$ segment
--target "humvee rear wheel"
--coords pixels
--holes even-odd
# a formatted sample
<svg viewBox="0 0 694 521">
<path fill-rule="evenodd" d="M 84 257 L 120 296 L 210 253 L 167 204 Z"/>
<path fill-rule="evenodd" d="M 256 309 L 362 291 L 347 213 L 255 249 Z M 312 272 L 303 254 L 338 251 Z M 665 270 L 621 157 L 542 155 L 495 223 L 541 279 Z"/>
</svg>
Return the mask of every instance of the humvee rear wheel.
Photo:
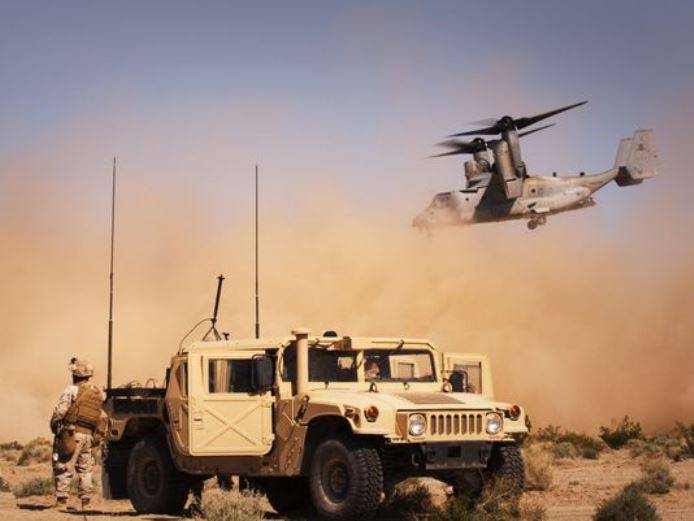
<svg viewBox="0 0 694 521">
<path fill-rule="evenodd" d="M 184 475 L 177 471 L 172 462 L 166 444 L 158 439 L 148 438 L 137 443 L 132 449 L 127 468 L 127 489 L 132 505 L 138 514 L 178 514 L 182 511 L 188 497 L 189 485 Z"/>
<path fill-rule="evenodd" d="M 523 460 L 519 449 L 516 445 L 510 444 L 496 444 L 493 449 L 488 468 L 491 473 L 493 479 L 503 479 L 518 492 L 522 492 L 525 486 L 525 469 Z"/>
<path fill-rule="evenodd" d="M 380 458 L 376 449 L 364 443 L 348 440 L 328 439 L 318 446 L 312 458 L 309 477 L 309 488 L 313 504 L 320 516 L 329 519 L 351 519 L 371 513 L 378 507 L 383 490 L 383 473 Z"/>
</svg>

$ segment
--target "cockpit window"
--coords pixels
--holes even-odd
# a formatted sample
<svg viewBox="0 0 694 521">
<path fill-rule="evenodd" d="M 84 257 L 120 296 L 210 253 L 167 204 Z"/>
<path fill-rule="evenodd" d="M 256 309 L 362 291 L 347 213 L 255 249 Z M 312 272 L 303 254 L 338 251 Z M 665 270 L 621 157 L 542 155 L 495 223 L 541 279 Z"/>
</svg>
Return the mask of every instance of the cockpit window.
<svg viewBox="0 0 694 521">
<path fill-rule="evenodd" d="M 366 350 L 364 357 L 364 369 L 366 381 L 386 382 L 390 381 L 425 382 L 431 382 L 436 381 L 432 357 L 430 351 L 402 350 Z"/>
</svg>

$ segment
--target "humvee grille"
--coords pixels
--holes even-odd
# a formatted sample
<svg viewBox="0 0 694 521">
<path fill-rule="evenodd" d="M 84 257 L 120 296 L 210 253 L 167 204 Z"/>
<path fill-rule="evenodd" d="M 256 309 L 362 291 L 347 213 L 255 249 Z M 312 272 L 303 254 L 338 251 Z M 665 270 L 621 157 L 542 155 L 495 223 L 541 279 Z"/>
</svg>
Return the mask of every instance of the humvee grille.
<svg viewBox="0 0 694 521">
<path fill-rule="evenodd" d="M 431 436 L 472 435 L 483 433 L 483 414 L 471 414 L 447 412 L 445 413 L 435 413 L 429 414 L 429 433 Z"/>
</svg>

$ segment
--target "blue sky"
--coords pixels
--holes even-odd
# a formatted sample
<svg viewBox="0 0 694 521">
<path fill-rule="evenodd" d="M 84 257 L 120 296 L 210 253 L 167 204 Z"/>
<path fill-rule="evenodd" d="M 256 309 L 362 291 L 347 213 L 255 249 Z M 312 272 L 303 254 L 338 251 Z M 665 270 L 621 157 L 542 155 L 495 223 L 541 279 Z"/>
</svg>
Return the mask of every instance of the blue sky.
<svg viewBox="0 0 694 521">
<path fill-rule="evenodd" d="M 461 185 L 460 164 L 454 160 L 423 161 L 437 140 L 473 120 L 505 114 L 529 114 L 589 98 L 587 106 L 557 118 L 558 127 L 525 141 L 525 156 L 532 172 L 600 170 L 610 166 L 619 139 L 639 127 L 664 127 L 690 99 L 694 82 L 693 30 L 694 8 L 690 2 L 415 2 L 6 2 L 0 4 L 0 157 L 14 158 L 40 151 L 49 158 L 42 175 L 53 179 L 68 178 L 88 191 L 102 191 L 92 178 L 113 153 L 153 178 L 186 189 L 194 177 L 201 184 L 200 195 L 219 191 L 219 182 L 231 192 L 239 179 L 232 171 L 244 171 L 256 160 L 265 167 L 270 197 L 283 197 L 298 184 L 321 179 L 368 206 L 400 187 L 404 205 L 425 205 L 431 193 Z M 59 153 L 70 140 L 79 152 Z"/>
</svg>

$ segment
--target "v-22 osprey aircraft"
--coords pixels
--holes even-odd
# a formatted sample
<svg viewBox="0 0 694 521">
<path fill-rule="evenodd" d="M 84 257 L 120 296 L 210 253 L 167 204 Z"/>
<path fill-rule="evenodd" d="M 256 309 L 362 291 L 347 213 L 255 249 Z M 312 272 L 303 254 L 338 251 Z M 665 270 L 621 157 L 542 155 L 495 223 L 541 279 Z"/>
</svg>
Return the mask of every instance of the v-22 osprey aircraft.
<svg viewBox="0 0 694 521">
<path fill-rule="evenodd" d="M 527 227 L 532 230 L 546 223 L 548 215 L 595 206 L 592 195 L 613 180 L 621 187 L 640 184 L 645 179 L 657 175 L 657 158 L 652 129 L 637 130 L 632 137 L 621 140 L 613 167 L 602 173 L 587 175 L 583 172 L 578 175 L 556 177 L 556 172 L 551 176 L 530 176 L 522 159 L 519 138 L 553 126 L 549 124 L 522 132 L 520 131 L 552 116 L 588 103 L 585 101 L 533 116 L 517 118 L 505 116 L 497 120 L 486 120 L 476 123 L 488 125 L 484 128 L 454 134 L 447 137 L 500 135 L 500 139 L 488 140 L 478 136 L 471 141 L 452 139 L 439 143 L 451 150 L 431 157 L 470 154 L 474 157 L 464 163 L 466 183 L 465 189 L 436 194 L 429 206 L 414 219 L 413 226 L 426 230 L 446 226 L 521 219 L 527 219 Z"/>
</svg>

